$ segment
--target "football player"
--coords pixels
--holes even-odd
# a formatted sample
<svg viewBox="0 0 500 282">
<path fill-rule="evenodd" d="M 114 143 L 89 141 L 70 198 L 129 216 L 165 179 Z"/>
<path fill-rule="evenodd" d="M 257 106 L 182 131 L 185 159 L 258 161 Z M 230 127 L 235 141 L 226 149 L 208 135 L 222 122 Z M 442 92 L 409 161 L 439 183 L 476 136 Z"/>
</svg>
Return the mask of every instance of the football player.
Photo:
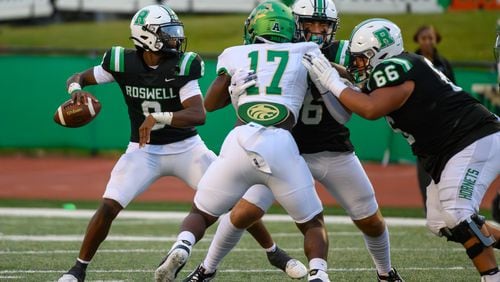
<svg viewBox="0 0 500 282">
<path fill-rule="evenodd" d="M 294 44 L 290 43 L 294 37 L 295 24 L 291 9 L 279 1 L 266 1 L 259 4 L 251 13 L 245 23 L 244 45 L 227 48 L 218 58 L 218 76 L 209 88 L 205 101 L 205 107 L 211 112 L 232 103 L 236 108 L 238 119 L 237 125 L 226 138 L 222 146 L 220 156 L 215 160 L 201 179 L 195 196 L 193 208 L 182 224 L 181 232 L 162 263 L 156 271 L 157 281 L 172 281 L 188 259 L 193 245 L 202 238 L 206 229 L 239 200 L 252 185 L 259 184 L 262 189 L 270 189 L 276 199 L 287 211 L 304 235 L 304 249 L 309 262 L 309 281 L 328 281 L 327 268 L 328 239 L 323 219 L 321 202 L 315 191 L 313 179 L 304 160 L 299 153 L 290 131 L 297 120 L 302 102 L 307 90 L 307 72 L 300 63 L 302 55 L 306 52 L 321 52 L 316 44 L 308 42 Z M 236 213 L 244 213 L 246 209 L 236 206 L 221 225 L 229 223 L 236 233 L 242 233 L 253 222 Z M 190 276 L 188 280 L 207 281 L 214 277 L 215 272 L 202 278 Z M 243 83 L 231 84 L 231 77 L 248 77 Z M 274 197 L 261 200 L 273 202 Z M 248 76 L 248 72 L 258 74 L 258 76 Z M 260 205 L 257 201 L 251 200 L 248 202 Z M 221 170 L 225 177 L 220 177 Z M 239 234 L 234 240 L 239 240 Z"/>
<path fill-rule="evenodd" d="M 497 71 L 497 84 L 495 88 L 496 88 L 497 93 L 500 93 L 500 19 L 497 20 L 496 33 L 497 33 L 496 38 L 494 49 L 494 54 L 496 61 L 497 67 L 496 65 Z M 497 189 L 497 193 L 492 202 L 492 216 L 494 220 L 498 223 L 500 223 L 500 191 L 498 190 Z"/>
<path fill-rule="evenodd" d="M 324 56 L 313 54 L 305 54 L 303 61 L 312 79 L 318 86 L 328 90 L 348 108 L 357 114 L 367 119 L 376 119 L 385 116 L 390 126 L 396 131 L 402 133 L 411 146 L 413 153 L 421 158 L 424 168 L 432 176 L 432 182 L 427 188 L 427 226 L 433 233 L 463 245 L 467 254 L 480 274 L 482 281 L 500 281 L 500 275 L 492 247 L 500 236 L 500 230 L 484 221 L 483 217 L 478 214 L 479 205 L 488 187 L 500 172 L 500 121 L 497 117 L 436 69 L 428 60 L 421 56 L 404 52 L 402 36 L 398 26 L 386 19 L 370 19 L 359 24 L 352 32 L 348 51 L 353 56 L 352 65 L 349 69 L 352 75 L 366 79 L 365 94 L 345 85 L 339 77 L 338 73 Z"/>
<path fill-rule="evenodd" d="M 105 240 L 114 219 L 132 200 L 146 190 L 154 181 L 163 176 L 176 176 L 183 180 L 191 187 L 195 188 L 203 174 L 216 156 L 206 146 L 196 131 L 195 126 L 205 124 L 205 112 L 198 79 L 203 76 L 204 68 L 203 60 L 194 52 L 185 52 L 185 39 L 183 25 L 173 10 L 167 6 L 151 5 L 139 10 L 133 17 L 130 24 L 131 36 L 136 49 L 125 49 L 121 47 L 113 47 L 105 53 L 101 64 L 70 77 L 67 82 L 68 90 L 76 103 L 86 102 L 88 97 L 95 99 L 91 94 L 82 90 L 84 86 L 114 82 L 118 83 L 128 109 L 131 131 L 131 135 L 127 150 L 115 165 L 98 209 L 90 221 L 75 265 L 58 280 L 60 281 L 84 281 L 86 269 L 101 243 Z M 272 240 L 261 222 L 257 222 L 252 228 L 259 232 L 256 238 L 266 235 L 267 241 Z M 276 248 L 275 259 L 287 261 L 291 259 L 283 250 Z"/>
<path fill-rule="evenodd" d="M 299 149 L 311 170 L 313 177 L 324 185 L 329 193 L 344 207 L 356 225 L 363 233 L 366 245 L 376 266 L 379 281 L 403 281 L 396 270 L 391 267 L 389 233 L 382 216 L 378 209 L 373 188 L 357 157 L 354 153 L 352 144 L 349 139 L 349 130 L 342 124 L 349 120 L 351 112 L 345 110 L 333 95 L 323 95 L 313 86 L 309 90 L 305 98 L 297 123 L 292 132 Z M 332 61 L 338 64 L 346 65 L 350 62 L 347 52 L 348 41 L 334 41 L 339 20 L 337 10 L 334 3 L 330 0 L 297 0 L 292 8 L 299 30 L 299 41 L 311 41 L 317 43 L 323 53 Z M 221 250 L 230 247 L 231 240 L 237 235 L 234 228 L 224 227 L 232 225 L 228 218 L 223 217 L 206 256 L 201 265 L 190 275 L 191 281 L 202 281 L 213 273 L 222 259 Z M 251 203 L 253 199 L 249 199 L 247 194 L 243 201 L 238 204 L 233 211 L 237 211 L 247 198 L 249 203 L 244 206 L 245 213 L 239 214 L 246 217 L 250 215 L 255 219 L 260 219 L 273 202 L 268 200 L 267 205 L 257 207 Z M 262 188 L 262 193 L 267 193 L 271 195 L 261 197 L 272 198 L 271 191 Z"/>
</svg>

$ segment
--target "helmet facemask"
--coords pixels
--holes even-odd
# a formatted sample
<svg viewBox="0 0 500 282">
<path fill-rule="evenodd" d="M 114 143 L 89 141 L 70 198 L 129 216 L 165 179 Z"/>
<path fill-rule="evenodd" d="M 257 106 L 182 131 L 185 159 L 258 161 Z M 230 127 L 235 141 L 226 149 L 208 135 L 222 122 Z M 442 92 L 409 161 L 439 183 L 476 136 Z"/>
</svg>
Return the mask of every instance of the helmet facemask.
<svg viewBox="0 0 500 282">
<path fill-rule="evenodd" d="M 353 77 L 356 84 L 362 84 L 366 82 L 370 75 L 373 68 L 371 64 L 371 59 L 375 56 L 375 52 L 370 49 L 363 52 L 357 53 L 353 53 L 348 51 L 351 55 L 351 61 L 347 67 L 347 71 Z"/>
<path fill-rule="evenodd" d="M 179 21 L 179 23 L 168 24 L 160 26 L 157 32 L 157 36 L 158 40 L 162 43 L 161 51 L 166 52 L 171 52 L 176 53 L 185 51 L 187 44 L 187 39 L 184 35 L 183 25 Z"/>
<path fill-rule="evenodd" d="M 314 15 L 312 16 L 296 16 L 297 20 L 298 31 L 299 37 L 298 41 L 306 41 L 313 42 L 317 43 L 320 48 L 325 48 L 332 44 L 335 38 L 335 34 L 338 27 L 338 20 Z M 315 32 L 311 31 L 313 25 L 319 25 L 319 28 L 314 28 L 322 30 L 319 32 Z"/>
</svg>

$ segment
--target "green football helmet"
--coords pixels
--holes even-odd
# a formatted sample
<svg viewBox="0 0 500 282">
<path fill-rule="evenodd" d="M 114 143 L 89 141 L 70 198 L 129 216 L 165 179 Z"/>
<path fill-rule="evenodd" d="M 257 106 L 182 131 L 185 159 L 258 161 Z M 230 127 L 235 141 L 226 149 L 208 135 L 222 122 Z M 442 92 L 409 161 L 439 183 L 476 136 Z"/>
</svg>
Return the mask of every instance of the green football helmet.
<svg viewBox="0 0 500 282">
<path fill-rule="evenodd" d="M 273 0 L 269 0 L 261 3 L 253 10 L 245 22 L 244 29 L 244 44 L 252 44 L 257 42 L 255 41 L 270 41 L 278 43 L 292 42 L 295 37 L 296 29 L 296 25 L 291 8 L 281 2 Z"/>
</svg>

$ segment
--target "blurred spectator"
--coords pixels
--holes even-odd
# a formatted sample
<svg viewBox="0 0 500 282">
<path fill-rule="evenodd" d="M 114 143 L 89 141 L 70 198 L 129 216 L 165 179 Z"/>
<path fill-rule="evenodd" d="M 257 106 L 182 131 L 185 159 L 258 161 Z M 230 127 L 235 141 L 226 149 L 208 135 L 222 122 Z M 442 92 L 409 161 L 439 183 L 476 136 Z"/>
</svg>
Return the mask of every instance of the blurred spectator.
<svg viewBox="0 0 500 282">
<path fill-rule="evenodd" d="M 430 60 L 438 70 L 439 70 L 444 74 L 455 84 L 455 77 L 453 71 L 449 62 L 443 57 L 439 54 L 437 48 L 437 44 L 441 42 L 442 37 L 434 26 L 430 25 L 424 25 L 419 27 L 414 35 L 413 39 L 419 46 L 415 53 L 423 56 Z"/>
<path fill-rule="evenodd" d="M 418 48 L 415 53 L 423 56 L 432 62 L 434 66 L 444 74 L 455 84 L 455 77 L 451 66 L 447 59 L 446 59 L 439 54 L 437 48 L 437 44 L 441 42 L 442 37 L 435 27 L 431 25 L 423 25 L 418 28 L 413 37 L 414 42 L 418 43 Z M 431 183 L 431 178 L 424 170 L 419 159 L 417 157 L 417 174 L 419 186 L 423 200 L 425 210 L 426 196 L 426 187 Z"/>
</svg>

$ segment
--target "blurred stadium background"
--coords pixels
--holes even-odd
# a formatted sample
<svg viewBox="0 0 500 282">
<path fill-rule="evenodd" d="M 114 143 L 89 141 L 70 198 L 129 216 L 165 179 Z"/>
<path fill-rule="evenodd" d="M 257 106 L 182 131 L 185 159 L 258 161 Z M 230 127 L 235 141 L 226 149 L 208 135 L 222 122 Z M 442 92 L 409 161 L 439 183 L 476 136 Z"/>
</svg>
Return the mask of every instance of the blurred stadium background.
<svg viewBox="0 0 500 282">
<path fill-rule="evenodd" d="M 162 1 L 140 0 L 0 0 L 0 94 L 3 98 L 0 104 L 0 272 L 0 280 L 46 281 L 55 279 L 76 256 L 80 237 L 68 239 L 67 234 L 83 234 L 89 214 L 84 214 L 80 220 L 64 217 L 56 221 L 36 218 L 32 216 L 10 217 L 5 207 L 32 207 L 76 209 L 95 209 L 113 164 L 128 142 L 129 128 L 126 110 L 117 86 L 109 85 L 88 88 L 101 100 L 103 110 L 90 125 L 76 129 L 63 128 L 53 123 L 52 116 L 57 106 L 67 99 L 65 80 L 73 73 L 98 64 L 105 50 L 115 45 L 132 48 L 128 27 L 131 16 L 141 7 L 156 3 L 166 3 L 176 11 L 183 22 L 188 40 L 188 50 L 200 53 L 206 64 L 205 77 L 200 81 L 203 92 L 215 77 L 216 57 L 224 48 L 242 43 L 243 22 L 258 0 L 176 0 Z M 439 46 L 439 52 L 451 61 L 459 85 L 468 91 L 494 112 L 500 114 L 500 98 L 498 92 L 498 78 L 493 51 L 500 8 L 500 0 L 336 0 L 340 16 L 340 27 L 336 39 L 347 39 L 353 27 L 366 18 L 385 17 L 402 27 L 406 50 L 412 52 L 417 48 L 412 40 L 413 34 L 421 24 L 431 24 L 437 27 L 443 38 Z M 416 181 L 413 156 L 403 138 L 389 130 L 384 120 L 366 121 L 355 116 L 348 124 L 357 153 L 363 161 L 375 186 L 384 214 L 389 216 L 424 217 Z M 105 257 L 96 256 L 93 278 L 147 281 L 164 245 L 165 229 L 172 237 L 176 232 L 178 223 L 125 219 L 116 223 L 111 234 L 158 235 L 147 243 L 123 243 L 124 239 L 113 239 L 103 245 Z M 438 250 L 449 247 L 444 241 L 429 239 L 429 235 L 420 222 L 414 227 L 396 227 L 392 229 L 394 257 L 408 281 L 429 281 L 437 277 L 449 277 L 450 281 L 470 281 L 477 278 L 461 250 L 456 248 L 456 257 L 451 258 Z M 364 250 L 356 229 L 334 225 L 332 253 L 335 276 L 340 281 L 370 281 L 373 275 L 369 262 Z M 188 211 L 191 191 L 183 198 L 175 194 L 187 189 L 178 180 L 166 178 L 152 187 L 153 193 L 140 198 L 128 208 L 134 210 L 167 210 Z M 209 147 L 218 153 L 222 140 L 234 123 L 232 108 L 207 115 L 207 123 L 198 130 Z M 228 258 L 227 271 L 220 274 L 221 281 L 251 280 L 252 268 L 269 268 L 263 260 L 256 265 L 242 267 L 239 261 L 254 261 L 256 246 L 247 240 L 232 260 Z M 285 232 L 289 225 L 271 225 L 271 231 L 279 232 L 278 239 L 295 255 L 301 256 L 298 240 Z M 332 201 L 328 200 L 327 214 L 344 214 Z M 139 266 L 122 258 L 123 251 L 145 264 Z M 386 202 L 383 193 L 396 195 L 396 204 Z M 500 186 L 498 178 L 489 192 L 488 201 Z M 271 271 L 269 281 L 281 281 L 283 277 Z M 162 204 L 160 194 L 178 203 Z M 483 214 L 489 216 L 489 203 L 485 201 Z M 165 186 L 176 186 L 180 189 L 164 191 Z M 192 269 L 199 260 L 194 260 L 185 270 Z M 83 181 L 75 181 L 75 174 L 85 177 Z M 429 252 L 439 259 L 429 260 Z M 61 237 L 42 237 L 61 233 Z M 278 206 L 271 212 L 282 212 Z M 203 249 L 196 256 L 201 260 Z"/>
<path fill-rule="evenodd" d="M 4 102 L 0 104 L 0 111 L 5 118 L 1 121 L 0 154 L 6 166 L 12 166 L 11 156 L 30 156 L 23 164 L 30 166 L 30 161 L 40 161 L 39 157 L 56 155 L 107 156 L 116 159 L 128 142 L 129 130 L 127 114 L 118 88 L 115 84 L 89 88 L 100 100 L 103 106 L 101 114 L 89 125 L 76 129 L 61 128 L 52 121 L 52 115 L 58 105 L 68 98 L 65 89 L 65 82 L 68 76 L 99 63 L 105 50 L 115 45 L 133 48 L 129 37 L 129 19 L 141 7 L 156 3 L 165 3 L 177 11 L 184 24 L 188 41 L 188 50 L 200 53 L 206 64 L 206 72 L 200 83 L 204 92 L 215 76 L 216 57 L 225 47 L 241 44 L 243 23 L 248 13 L 260 1 L 234 0 L 172 0 L 164 1 L 142 0 L 118 0 L 108 1 L 86 0 L 0 0 L 0 92 L 4 97 Z M 443 38 L 439 46 L 439 52 L 451 61 L 457 78 L 457 84 L 467 90 L 494 112 L 499 113 L 498 78 L 493 52 L 500 2 L 496 0 L 336 0 L 336 4 L 340 14 L 340 26 L 336 39 L 347 39 L 353 27 L 364 19 L 372 17 L 386 17 L 402 27 L 406 50 L 412 52 L 417 45 L 412 41 L 413 33 L 421 24 L 431 24 L 437 27 Z M 364 162 L 413 165 L 415 160 L 403 138 L 391 131 L 384 120 L 367 121 L 355 116 L 348 124 L 357 153 Z M 208 114 L 207 123 L 198 129 L 209 147 L 218 153 L 223 138 L 233 125 L 234 117 L 231 108 Z M 5 192 L 23 185 L 5 181 L 0 185 L 4 193 L 0 195 L 0 200 L 18 198 L 18 194 Z M 403 189 L 415 190 L 416 181 L 409 178 Z M 22 179 L 33 178 L 28 170 L 21 170 Z M 98 199 L 104 186 L 101 186 L 94 197 Z M 4 172 L 4 180 L 13 174 Z M 414 200 L 419 203 L 420 199 L 417 192 Z M 71 187 L 62 196 L 71 194 Z M 405 206 L 405 201 L 401 200 L 401 206 Z"/>
<path fill-rule="evenodd" d="M 129 19 L 141 7 L 156 3 L 165 3 L 178 12 L 185 26 L 185 32 L 188 38 L 188 50 L 200 53 L 206 64 L 205 76 L 200 82 L 203 92 L 215 77 L 216 57 L 224 48 L 242 43 L 242 26 L 247 15 L 258 1 L 238 0 L 172 0 L 164 1 L 142 0 L 115 0 L 109 1 L 87 0 L 0 0 L 0 92 L 4 97 L 4 102 L 0 104 L 0 111 L 5 118 L 1 121 L 0 146 L 0 155 L 6 156 L 19 155 L 41 156 L 54 154 L 105 155 L 111 152 L 114 157 L 121 152 L 128 142 L 129 130 L 127 114 L 118 87 L 114 84 L 89 88 L 101 101 L 103 109 L 99 116 L 89 125 L 76 129 L 61 128 L 52 121 L 52 115 L 59 104 L 68 98 L 65 87 L 65 80 L 73 73 L 88 68 L 99 63 L 105 50 L 115 45 L 133 48 L 132 43 L 129 39 Z M 456 75 L 457 83 L 481 101 L 494 112 L 499 113 L 499 104 L 496 67 L 494 62 L 493 49 L 500 6 L 499 0 L 336 0 L 336 4 L 340 14 L 340 26 L 336 39 L 347 39 L 353 27 L 364 19 L 372 17 L 385 17 L 395 22 L 402 28 L 406 50 L 412 52 L 417 48 L 412 40 L 413 34 L 421 24 L 431 24 L 437 27 L 443 38 L 439 46 L 439 52 L 451 61 Z M 391 131 L 384 120 L 367 121 L 355 116 L 348 124 L 357 153 L 362 160 L 386 164 L 414 164 L 414 159 L 405 140 Z M 224 137 L 234 123 L 232 108 L 208 114 L 207 123 L 198 129 L 209 147 L 217 153 Z M 408 186 L 415 188 L 415 182 L 408 181 Z M 3 199 L 13 196 L 4 194 Z"/>
<path fill-rule="evenodd" d="M 58 155 L 99 156 L 111 155 L 115 159 L 127 144 L 129 134 L 128 117 L 118 88 L 115 84 L 89 88 L 100 100 L 103 106 L 101 114 L 89 125 L 76 129 L 61 128 L 52 121 L 52 115 L 58 105 L 68 98 L 65 88 L 67 76 L 99 63 L 105 50 L 115 45 L 133 48 L 129 35 L 129 19 L 141 7 L 156 3 L 165 3 L 178 12 L 184 24 L 188 41 L 188 50 L 200 53 L 206 64 L 206 72 L 200 83 L 204 92 L 215 76 L 216 57 L 224 48 L 242 43 L 242 25 L 248 13 L 259 2 L 243 0 L 172 0 L 164 1 L 142 0 L 118 0 L 108 1 L 86 0 L 0 0 L 0 91 L 4 98 L 0 111 L 5 118 L 1 121 L 0 146 L 0 157 L 24 156 L 37 157 Z M 457 78 L 457 84 L 467 90 L 494 112 L 499 113 L 498 77 L 492 49 L 495 40 L 500 0 L 336 0 L 336 4 L 340 14 L 340 26 L 336 39 L 347 39 L 353 27 L 364 19 L 372 17 L 386 17 L 402 27 L 406 50 L 412 52 L 417 48 L 412 40 L 413 34 L 421 24 L 431 24 L 437 27 L 443 38 L 439 46 L 439 52 L 451 61 Z M 391 131 L 384 120 L 366 121 L 356 116 L 348 123 L 358 156 L 365 162 L 413 165 L 415 160 L 403 138 Z M 231 108 L 208 114 L 207 123 L 198 129 L 209 147 L 218 153 L 223 138 L 233 125 L 234 117 Z M 9 194 L 7 188 L 14 189 L 13 183 L 4 181 L 0 200 L 18 198 L 17 194 Z M 414 190 L 416 181 L 408 179 L 404 189 Z M 22 179 L 33 178 L 28 170 L 21 170 Z M 7 166 L 13 166 L 9 158 L 2 162 Z M 41 159 L 31 158 L 24 165 Z M 0 178 L 6 180 L 13 171 Z"/>
</svg>

